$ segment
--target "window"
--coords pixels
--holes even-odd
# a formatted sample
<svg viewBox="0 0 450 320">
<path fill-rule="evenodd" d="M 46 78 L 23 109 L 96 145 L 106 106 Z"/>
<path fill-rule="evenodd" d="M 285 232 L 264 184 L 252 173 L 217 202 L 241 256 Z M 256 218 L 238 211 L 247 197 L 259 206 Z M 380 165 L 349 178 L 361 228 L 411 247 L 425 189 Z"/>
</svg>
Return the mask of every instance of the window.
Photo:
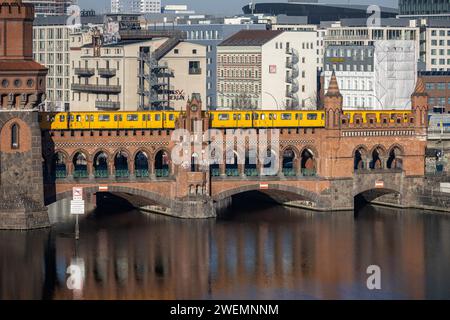
<svg viewBox="0 0 450 320">
<path fill-rule="evenodd" d="M 317 114 L 314 114 L 311 113 L 307 114 L 307 120 L 317 120 Z"/>
<path fill-rule="evenodd" d="M 434 90 L 434 83 L 426 83 L 426 90 Z"/>
<path fill-rule="evenodd" d="M 197 54 L 197 50 L 195 49 L 193 49 L 192 52 L 193 54 Z"/>
<path fill-rule="evenodd" d="M 225 121 L 229 120 L 229 115 L 227 114 L 219 114 L 218 119 L 221 121 Z"/>
<path fill-rule="evenodd" d="M 100 119 L 98 120 L 102 122 L 106 122 L 110 121 L 110 115 L 106 115 L 101 114 L 98 119 Z"/>
<path fill-rule="evenodd" d="M 131 114 L 127 115 L 127 121 L 138 121 L 138 115 L 136 114 Z"/>
<path fill-rule="evenodd" d="M 281 120 L 290 120 L 292 119 L 292 115 L 288 113 L 285 113 L 281 115 Z"/>
<path fill-rule="evenodd" d="M 19 147 L 19 127 L 17 124 L 13 124 L 11 128 L 11 148 L 14 149 L 18 149 Z"/>
<path fill-rule="evenodd" d="M 179 49 L 174 49 L 174 54 L 179 54 Z"/>
<path fill-rule="evenodd" d="M 201 74 L 200 62 L 198 61 L 189 61 L 189 74 Z"/>
</svg>

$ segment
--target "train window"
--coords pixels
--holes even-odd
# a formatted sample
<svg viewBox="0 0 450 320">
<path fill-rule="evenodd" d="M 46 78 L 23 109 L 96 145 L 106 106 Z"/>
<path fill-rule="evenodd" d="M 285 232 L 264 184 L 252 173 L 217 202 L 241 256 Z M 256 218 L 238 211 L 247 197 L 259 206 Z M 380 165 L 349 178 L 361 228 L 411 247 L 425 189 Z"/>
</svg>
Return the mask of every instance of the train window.
<svg viewBox="0 0 450 320">
<path fill-rule="evenodd" d="M 253 115 L 253 119 L 256 120 L 260 119 L 259 118 L 259 114 L 255 113 Z"/>
<path fill-rule="evenodd" d="M 160 121 L 161 119 L 161 115 L 160 114 L 156 114 L 155 117 L 155 121 Z"/>
<path fill-rule="evenodd" d="M 127 115 L 127 121 L 138 121 L 138 115 L 136 114 L 131 114 Z"/>
<path fill-rule="evenodd" d="M 93 122 L 94 122 L 94 115 L 90 115 L 90 121 Z"/>
<path fill-rule="evenodd" d="M 265 114 L 261 114 L 261 120 L 265 120 Z"/>
<path fill-rule="evenodd" d="M 60 115 L 59 120 L 60 122 L 64 122 L 65 120 L 65 116 L 64 115 Z"/>
<path fill-rule="evenodd" d="M 218 119 L 218 120 L 223 121 L 229 120 L 229 115 L 227 114 L 219 114 Z"/>
<path fill-rule="evenodd" d="M 307 120 L 317 120 L 317 114 L 310 113 L 308 114 L 307 115 Z"/>
<path fill-rule="evenodd" d="M 100 114 L 98 118 L 99 120 L 99 121 L 103 122 L 110 121 L 110 115 L 105 115 L 101 114 L 101 116 Z"/>
<path fill-rule="evenodd" d="M 324 120 L 325 116 L 323 112 L 321 115 L 321 120 Z"/>
<path fill-rule="evenodd" d="M 70 115 L 69 120 L 71 122 L 75 121 L 74 120 L 74 116 L 72 115 Z"/>
<path fill-rule="evenodd" d="M 174 114 L 169 114 L 169 121 L 174 121 Z"/>
<path fill-rule="evenodd" d="M 90 121 L 89 115 L 86 115 L 85 117 L 85 121 L 88 122 Z"/>
<path fill-rule="evenodd" d="M 281 114 L 281 120 L 290 120 L 292 119 L 292 115 L 288 113 L 283 113 L 285 114 Z"/>
<path fill-rule="evenodd" d="M 303 114 L 296 114 L 295 119 L 296 120 L 303 120 Z"/>
<path fill-rule="evenodd" d="M 81 115 L 77 115 L 76 118 L 76 122 L 81 122 Z"/>
<path fill-rule="evenodd" d="M 273 114 L 269 114 L 269 120 L 273 120 Z"/>
<path fill-rule="evenodd" d="M 245 120 L 248 121 L 252 118 L 251 117 L 250 114 L 246 114 L 245 116 Z"/>
<path fill-rule="evenodd" d="M 238 120 L 238 115 L 237 114 L 233 114 L 233 120 Z"/>
</svg>

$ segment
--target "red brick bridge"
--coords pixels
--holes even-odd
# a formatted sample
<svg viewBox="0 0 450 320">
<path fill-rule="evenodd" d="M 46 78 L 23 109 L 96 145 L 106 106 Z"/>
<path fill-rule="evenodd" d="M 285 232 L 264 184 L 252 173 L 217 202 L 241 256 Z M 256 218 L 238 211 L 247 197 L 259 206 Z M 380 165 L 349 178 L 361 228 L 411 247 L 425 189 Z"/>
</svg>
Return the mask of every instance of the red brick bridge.
<svg viewBox="0 0 450 320">
<path fill-rule="evenodd" d="M 382 123 L 348 123 L 342 111 L 342 97 L 333 78 L 325 98 L 326 124 L 324 128 L 302 128 L 280 129 L 277 154 L 280 168 L 276 175 L 265 175 L 266 166 L 261 162 L 251 165 L 247 158 L 249 146 L 257 142 L 247 140 L 237 141 L 232 145 L 224 143 L 225 157 L 235 159 L 235 164 L 201 165 L 182 166 L 175 163 L 171 157 L 175 144 L 171 139 L 173 130 L 136 130 L 50 131 L 43 134 L 42 151 L 44 159 L 45 200 L 47 204 L 72 196 L 72 187 L 82 186 L 87 196 L 104 190 L 135 202 L 137 206 L 153 205 L 168 208 L 167 214 L 188 218 L 215 217 L 220 209 L 229 205 L 233 196 L 250 191 L 263 192 L 278 202 L 311 207 L 318 210 L 350 210 L 354 208 L 355 198 L 363 198 L 369 201 L 390 194 L 389 200 L 406 207 L 415 205 L 415 193 L 424 178 L 428 98 L 424 92 L 423 82 L 419 82 L 412 97 L 412 113 L 407 122 L 403 121 Z M 192 130 L 193 120 L 200 121 L 205 132 L 210 121 L 196 108 L 202 103 L 194 98 L 188 103 L 186 114 L 177 121 L 177 128 Z M 237 151 L 244 146 L 247 151 L 245 162 Z M 222 130 L 224 137 L 232 133 Z M 193 154 L 193 164 L 197 155 Z"/>
</svg>

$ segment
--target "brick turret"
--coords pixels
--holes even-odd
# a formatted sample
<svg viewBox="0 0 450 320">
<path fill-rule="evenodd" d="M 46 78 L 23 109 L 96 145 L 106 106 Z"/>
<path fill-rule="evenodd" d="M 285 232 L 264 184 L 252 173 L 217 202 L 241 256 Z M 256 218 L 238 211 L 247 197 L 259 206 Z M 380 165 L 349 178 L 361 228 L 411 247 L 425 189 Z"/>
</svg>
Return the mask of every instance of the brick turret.
<svg viewBox="0 0 450 320">
<path fill-rule="evenodd" d="M 329 84 L 327 92 L 324 98 L 324 108 L 326 116 L 326 128 L 339 128 L 340 115 L 342 114 L 343 98 L 340 92 L 336 77 L 335 72 L 333 71 Z"/>
<path fill-rule="evenodd" d="M 421 77 L 419 77 L 414 91 L 411 97 L 412 106 L 412 110 L 415 116 L 415 125 L 418 127 L 426 127 L 428 120 L 428 95 L 426 92 L 425 85 Z"/>
</svg>

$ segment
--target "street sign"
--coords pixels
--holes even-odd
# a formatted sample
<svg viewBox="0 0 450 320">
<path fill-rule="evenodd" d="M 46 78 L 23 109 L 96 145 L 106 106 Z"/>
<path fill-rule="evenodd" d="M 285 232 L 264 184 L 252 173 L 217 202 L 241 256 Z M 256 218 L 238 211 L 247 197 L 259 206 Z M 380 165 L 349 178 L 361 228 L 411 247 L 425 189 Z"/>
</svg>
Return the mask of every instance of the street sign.
<svg viewBox="0 0 450 320">
<path fill-rule="evenodd" d="M 72 200 L 71 203 L 71 211 L 70 211 L 72 215 L 84 215 L 85 213 L 85 202 L 82 200 Z"/>
<path fill-rule="evenodd" d="M 83 188 L 79 187 L 73 187 L 73 200 L 79 200 L 77 201 L 83 200 Z"/>
<path fill-rule="evenodd" d="M 268 190 L 269 188 L 269 184 L 260 184 L 260 189 L 263 190 Z"/>
<path fill-rule="evenodd" d="M 375 188 L 381 189 L 384 188 L 384 181 L 380 180 L 379 180 L 375 182 Z"/>
</svg>

